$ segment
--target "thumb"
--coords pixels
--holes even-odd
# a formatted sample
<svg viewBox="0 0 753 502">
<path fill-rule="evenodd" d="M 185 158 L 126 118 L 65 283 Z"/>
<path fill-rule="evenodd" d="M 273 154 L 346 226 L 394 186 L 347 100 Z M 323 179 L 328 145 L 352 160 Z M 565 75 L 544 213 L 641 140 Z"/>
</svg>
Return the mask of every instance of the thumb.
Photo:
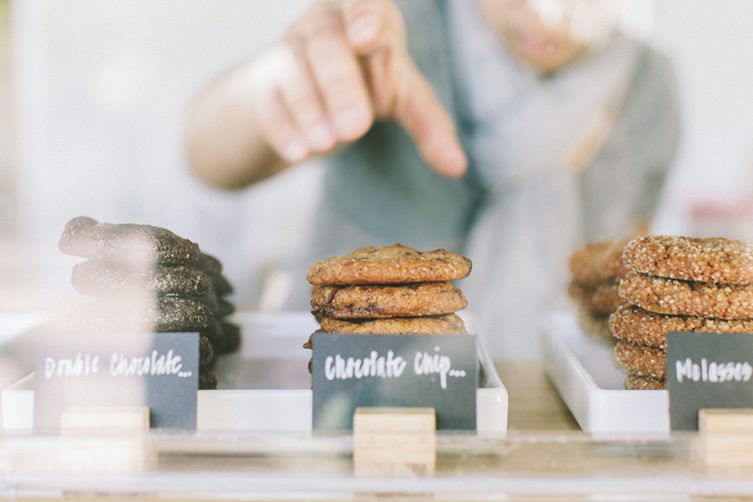
<svg viewBox="0 0 753 502">
<path fill-rule="evenodd" d="M 394 116 L 395 120 L 401 124 L 416 143 L 422 158 L 439 174 L 452 178 L 458 178 L 466 172 L 468 161 L 457 135 L 453 121 L 435 95 L 430 85 L 411 60 L 406 58 L 403 84 L 399 90 Z"/>
</svg>

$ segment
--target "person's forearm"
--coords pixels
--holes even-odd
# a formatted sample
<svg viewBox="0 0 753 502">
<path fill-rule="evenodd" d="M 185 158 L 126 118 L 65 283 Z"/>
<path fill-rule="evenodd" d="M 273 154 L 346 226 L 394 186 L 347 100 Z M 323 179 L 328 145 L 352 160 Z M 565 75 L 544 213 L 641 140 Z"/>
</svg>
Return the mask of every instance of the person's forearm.
<svg viewBox="0 0 753 502">
<path fill-rule="evenodd" d="M 262 180 L 283 170 L 287 165 L 266 142 L 260 129 L 250 96 L 251 90 L 251 65 L 247 63 L 233 69 L 209 85 L 195 101 L 188 112 L 185 135 L 187 156 L 192 173 L 204 182 L 215 187 L 229 189 L 239 189 Z"/>
</svg>

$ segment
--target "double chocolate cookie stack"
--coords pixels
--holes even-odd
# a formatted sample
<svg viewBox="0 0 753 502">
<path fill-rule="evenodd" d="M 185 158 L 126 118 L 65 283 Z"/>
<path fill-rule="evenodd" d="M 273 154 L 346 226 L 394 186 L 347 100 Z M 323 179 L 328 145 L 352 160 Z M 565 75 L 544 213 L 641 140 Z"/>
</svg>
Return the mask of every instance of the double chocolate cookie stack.
<svg viewBox="0 0 753 502">
<path fill-rule="evenodd" d="M 223 268 L 221 262 L 213 256 L 201 252 L 196 263 L 197 269 L 205 274 L 209 279 L 212 289 L 217 300 L 216 304 L 210 301 L 213 311 L 213 319 L 206 328 L 200 331 L 201 335 L 206 337 L 213 343 L 215 350 L 219 355 L 237 351 L 240 345 L 240 327 L 228 319 L 235 311 L 235 305 L 227 299 L 233 291 L 232 286 L 223 273 Z"/>
<path fill-rule="evenodd" d="M 312 313 L 320 324 L 320 332 L 359 334 L 466 334 L 463 320 L 454 313 L 466 307 L 467 302 L 463 294 L 451 281 L 463 279 L 471 272 L 471 262 L 467 258 L 445 250 L 422 252 L 400 244 L 394 244 L 383 248 L 361 248 L 348 255 L 329 258 L 317 262 L 308 269 L 307 279 L 313 285 L 311 303 Z M 310 340 L 303 347 L 311 348 Z"/>
<path fill-rule="evenodd" d="M 100 223 L 88 217 L 77 217 L 67 223 L 59 241 L 59 248 L 63 253 L 88 259 L 74 266 L 72 277 L 72 285 L 81 294 L 96 298 L 93 302 L 77 313 L 77 325 L 101 331 L 117 330 L 124 324 L 158 332 L 200 332 L 200 388 L 216 388 L 217 380 L 213 372 L 216 354 L 237 349 L 239 337 L 238 327 L 222 320 L 235 309 L 224 297 L 233 290 L 222 272 L 220 261 L 201 252 L 198 245 L 165 229 L 146 225 Z"/>
<path fill-rule="evenodd" d="M 578 307 L 578 323 L 585 334 L 597 340 L 611 344 L 615 342 L 609 330 L 609 317 L 623 302 L 618 295 L 618 282 L 628 272 L 622 261 L 622 253 L 626 240 L 619 241 L 604 241 L 589 243 L 576 250 L 571 256 L 569 263 L 572 279 L 568 287 L 568 294 Z"/>
<path fill-rule="evenodd" d="M 619 339 L 615 352 L 618 362 L 628 373 L 625 385 L 627 389 L 665 389 L 667 332 L 753 333 L 753 244 L 722 238 L 703 239 L 686 237 L 651 236 L 633 240 L 626 245 L 622 258 L 630 271 L 620 283 L 619 294 L 629 305 L 622 306 L 611 316 L 610 327 L 615 337 Z"/>
</svg>

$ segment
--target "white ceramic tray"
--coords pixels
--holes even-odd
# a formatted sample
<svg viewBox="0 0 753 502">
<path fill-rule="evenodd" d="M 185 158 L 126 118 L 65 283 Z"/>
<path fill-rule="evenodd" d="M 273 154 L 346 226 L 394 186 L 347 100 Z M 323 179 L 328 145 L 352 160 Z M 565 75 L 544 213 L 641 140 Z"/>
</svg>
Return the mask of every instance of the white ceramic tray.
<svg viewBox="0 0 753 502">
<path fill-rule="evenodd" d="M 309 334 L 318 327 L 309 313 L 297 312 L 276 314 L 241 313 L 235 315 L 235 321 L 241 325 L 243 338 L 240 352 L 219 358 L 216 370 L 219 383 L 219 390 L 198 391 L 197 412 L 197 430 L 309 431 L 312 427 L 312 395 L 307 367 L 311 352 L 301 348 Z M 477 432 L 503 432 L 507 430 L 508 394 L 493 365 L 483 349 L 479 347 L 481 365 L 486 380 L 477 390 Z M 2 391 L 2 423 L 6 431 L 31 431 L 33 424 L 34 394 L 33 374 L 30 374 Z"/>
<path fill-rule="evenodd" d="M 558 313 L 550 316 L 544 324 L 544 356 L 549 376 L 573 415 L 584 431 L 595 433 L 669 433 L 668 393 L 664 390 L 640 391 L 624 390 L 625 373 L 614 362 L 612 347 L 589 338 L 578 327 L 573 315 L 569 313 Z"/>
</svg>

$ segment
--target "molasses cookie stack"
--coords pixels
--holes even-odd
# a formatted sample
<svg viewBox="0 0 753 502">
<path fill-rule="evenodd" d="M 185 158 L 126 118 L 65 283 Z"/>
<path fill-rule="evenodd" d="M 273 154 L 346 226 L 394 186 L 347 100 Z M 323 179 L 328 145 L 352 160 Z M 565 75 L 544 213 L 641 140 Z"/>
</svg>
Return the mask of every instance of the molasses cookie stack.
<svg viewBox="0 0 753 502">
<path fill-rule="evenodd" d="M 609 331 L 609 317 L 623 302 L 618 295 L 618 282 L 628 272 L 622 261 L 622 253 L 626 240 L 619 241 L 604 241 L 589 243 L 577 249 L 571 256 L 569 263 L 572 279 L 568 287 L 568 295 L 578 306 L 578 323 L 585 334 L 599 341 L 614 344 L 614 339 Z"/>
<path fill-rule="evenodd" d="M 370 247 L 359 249 L 348 255 L 329 258 L 317 262 L 308 269 L 307 279 L 313 285 L 311 303 L 312 313 L 320 324 L 320 332 L 358 334 L 466 334 L 463 320 L 454 313 L 466 307 L 467 302 L 463 294 L 452 282 L 466 277 L 471 272 L 471 262 L 467 258 L 445 250 L 422 252 L 400 244 L 380 248 Z M 303 347 L 311 348 L 310 340 Z"/>
<path fill-rule="evenodd" d="M 629 389 L 660 389 L 665 387 L 667 332 L 753 333 L 753 244 L 722 238 L 703 239 L 686 237 L 650 236 L 633 240 L 626 245 L 622 258 L 630 271 L 620 282 L 619 295 L 629 304 L 619 308 L 610 318 L 610 327 L 615 337 L 619 339 L 615 352 L 618 362 L 628 374 L 625 386 Z"/>
<path fill-rule="evenodd" d="M 92 302 L 76 313 L 74 323 L 78 326 L 103 332 L 117 332 L 120 326 L 131 326 L 158 332 L 200 332 L 200 388 L 215 388 L 218 382 L 212 371 L 215 363 L 215 343 L 223 343 L 220 320 L 221 302 L 214 291 L 215 278 L 202 270 L 202 263 L 217 260 L 200 252 L 198 245 L 165 229 L 146 225 L 100 223 L 88 217 L 77 217 L 67 223 L 59 241 L 59 249 L 66 254 L 87 258 L 73 267 L 72 284 L 79 293 L 95 298 Z"/>
</svg>

